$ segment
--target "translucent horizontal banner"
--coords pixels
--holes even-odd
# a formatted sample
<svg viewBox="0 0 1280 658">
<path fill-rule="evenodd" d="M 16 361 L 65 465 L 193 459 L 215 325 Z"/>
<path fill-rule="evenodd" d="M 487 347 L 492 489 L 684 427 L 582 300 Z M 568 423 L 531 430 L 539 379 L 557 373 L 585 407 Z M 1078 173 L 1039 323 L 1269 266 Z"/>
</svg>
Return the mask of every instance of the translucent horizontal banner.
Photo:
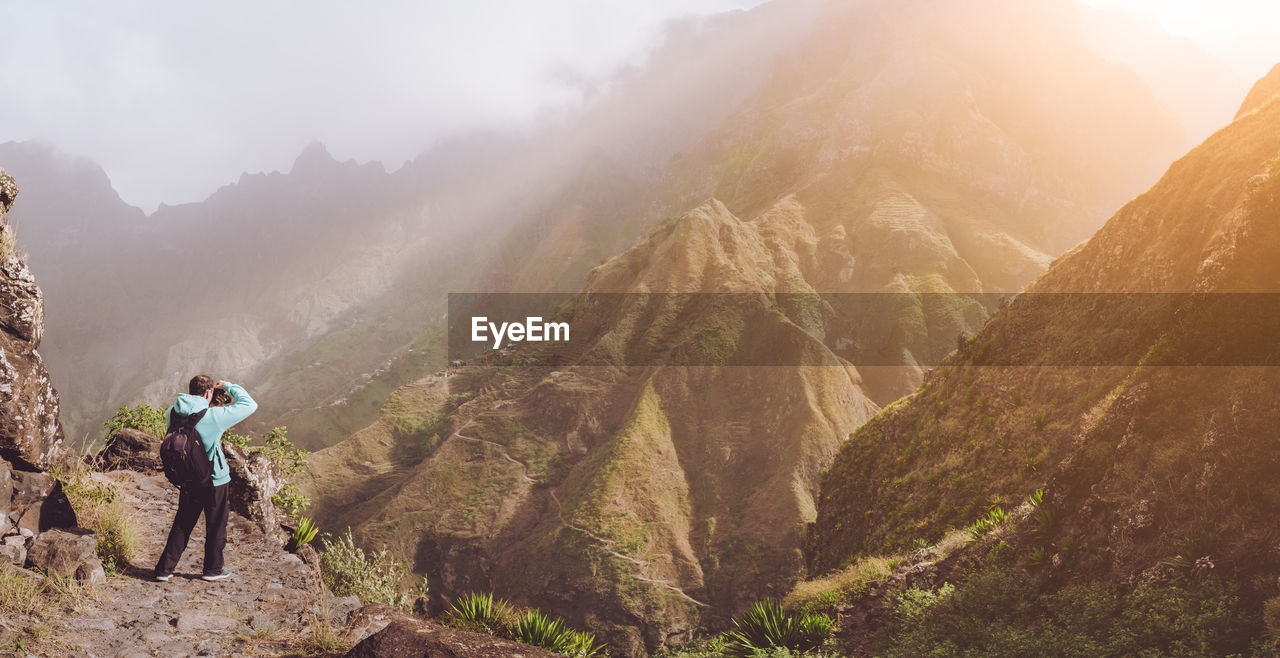
<svg viewBox="0 0 1280 658">
<path fill-rule="evenodd" d="M 795 366 L 799 365 L 930 366 L 943 364 L 994 366 L 1280 366 L 1280 293 L 1025 293 L 1020 295 L 943 293 L 579 293 L 575 294 L 451 293 L 448 304 L 448 353 L 453 364 L 569 366 Z M 1000 321 L 984 325 L 999 310 Z"/>
</svg>

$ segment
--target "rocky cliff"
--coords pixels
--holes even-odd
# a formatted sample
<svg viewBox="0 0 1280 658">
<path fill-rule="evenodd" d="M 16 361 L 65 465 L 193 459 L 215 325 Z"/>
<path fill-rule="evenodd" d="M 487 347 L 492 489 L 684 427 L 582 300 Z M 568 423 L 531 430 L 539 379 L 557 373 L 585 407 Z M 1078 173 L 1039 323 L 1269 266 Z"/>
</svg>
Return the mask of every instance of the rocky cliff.
<svg viewBox="0 0 1280 658">
<path fill-rule="evenodd" d="M 59 419 L 59 401 L 38 350 L 44 333 L 45 312 L 43 296 L 17 247 L 14 229 L 9 224 L 6 215 L 17 199 L 18 187 L 12 177 L 0 169 L 0 331 L 0 458 L 25 468 L 44 469 L 68 457 L 63 446 L 63 431 Z"/>
</svg>

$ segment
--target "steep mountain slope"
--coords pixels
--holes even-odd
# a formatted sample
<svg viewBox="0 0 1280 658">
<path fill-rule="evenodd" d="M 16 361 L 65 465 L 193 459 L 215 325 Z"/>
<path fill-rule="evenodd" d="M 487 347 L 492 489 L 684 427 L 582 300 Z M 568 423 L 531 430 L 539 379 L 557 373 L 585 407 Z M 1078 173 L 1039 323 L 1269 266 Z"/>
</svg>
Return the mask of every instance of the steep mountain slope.
<svg viewBox="0 0 1280 658">
<path fill-rule="evenodd" d="M 596 195 L 573 190 L 513 234 L 483 289 L 555 289 L 575 267 L 658 218 L 653 213 L 714 194 L 715 198 L 651 228 L 636 245 L 592 271 L 578 303 L 587 331 L 581 353 L 652 343 L 699 349 L 699 330 L 719 331 L 727 362 L 783 347 L 816 357 L 823 367 L 511 367 L 498 360 L 452 369 L 397 391 L 374 424 L 311 458 L 313 510 L 325 527 L 355 526 L 368 545 L 388 544 L 451 594 L 485 588 L 548 607 L 608 637 L 617 649 L 636 655 L 680 641 L 703 623 L 716 626 L 755 598 L 783 593 L 800 572 L 800 528 L 813 517 L 813 485 L 844 438 L 883 403 L 912 390 L 920 368 L 854 368 L 832 329 L 840 315 L 772 308 L 770 295 L 813 292 L 969 292 L 1017 290 L 1096 225 L 1106 205 L 1129 197 L 1177 132 L 1136 78 L 1089 53 L 1050 3 L 984 3 L 975 17 L 941 3 L 829 4 L 816 31 L 789 55 L 766 87 L 704 141 L 669 164 L 659 185 L 631 183 L 603 164 L 582 179 Z M 954 347 L 956 334 L 977 329 L 988 310 L 977 307 L 933 323 L 900 344 L 901 363 L 928 362 Z M 986 46 L 985 18 L 1006 13 L 1054 47 L 1031 47 L 1019 61 Z M 759 300 L 725 312 L 661 292 L 763 292 Z M 581 300 L 611 292 L 650 293 L 609 319 L 591 316 Z M 896 317 L 868 321 L 878 331 L 902 330 Z M 611 206 L 617 188 L 637 202 Z M 1076 96 L 1110 102 L 1063 101 Z"/>
<path fill-rule="evenodd" d="M 776 589 L 798 566 L 801 521 L 812 513 L 811 491 L 840 439 L 874 412 L 852 367 L 763 368 L 573 367 L 556 370 L 480 363 L 421 382 L 394 395 L 379 423 L 312 458 L 314 509 L 326 526 L 355 525 L 365 542 L 389 544 L 452 592 L 495 588 L 552 606 L 602 632 L 627 653 L 643 653 L 689 636 L 704 609 L 720 614 L 746 604 L 753 593 Z M 715 201 L 657 229 L 647 241 L 595 271 L 585 292 L 699 291 L 782 292 L 811 290 L 800 271 L 816 264 L 803 247 L 814 239 L 793 203 L 746 223 Z M 721 326 L 742 326 L 757 306 L 728 313 L 700 305 L 696 296 L 647 303 L 642 295 L 585 343 L 583 350 L 631 343 L 643 337 L 670 344 L 691 343 L 714 311 Z M 785 340 L 825 352 L 823 344 L 806 332 L 802 314 L 742 330 L 731 339 L 756 342 L 741 349 L 776 349 Z M 586 310 L 572 322 L 589 325 Z"/>
<path fill-rule="evenodd" d="M 933 372 L 920 391 L 856 431 L 824 478 L 807 556 L 817 572 L 840 566 L 859 556 L 897 551 L 979 518 L 993 502 L 1011 508 L 1038 487 L 1046 487 L 1042 513 L 1026 517 L 1004 539 L 1004 557 L 973 563 L 969 576 L 997 569 L 1037 574 L 1031 591 L 1052 592 L 1068 583 L 1086 582 L 1141 597 L 1134 587 L 1184 583 L 1192 606 L 1201 592 L 1226 587 L 1224 606 L 1240 627 L 1217 634 L 1205 611 L 1206 653 L 1246 652 L 1261 633 L 1263 601 L 1280 594 L 1276 520 L 1280 501 L 1270 484 L 1280 473 L 1280 455 L 1272 438 L 1280 421 L 1275 399 L 1280 377 L 1276 364 L 1271 331 L 1280 276 L 1274 257 L 1280 245 L 1280 71 L 1280 66 L 1256 85 L 1234 121 L 1173 165 L 1157 185 L 1122 209 L 1089 242 L 1067 255 L 969 341 L 949 365 Z M 1057 614 L 1024 597 L 1001 602 L 1002 618 L 1022 609 L 1021 628 L 1033 639 Z M 1058 365 L 973 367 L 973 362 Z M 1228 365 L 1188 367 L 1206 361 Z"/>
</svg>

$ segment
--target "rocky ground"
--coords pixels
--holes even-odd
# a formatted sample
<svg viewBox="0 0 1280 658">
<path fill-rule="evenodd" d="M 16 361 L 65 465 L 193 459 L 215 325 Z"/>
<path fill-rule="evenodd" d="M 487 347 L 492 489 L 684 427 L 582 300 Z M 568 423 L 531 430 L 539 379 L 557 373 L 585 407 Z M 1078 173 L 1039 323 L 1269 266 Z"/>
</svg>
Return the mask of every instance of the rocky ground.
<svg viewBox="0 0 1280 658">
<path fill-rule="evenodd" d="M 227 565 L 234 575 L 227 580 L 211 583 L 200 580 L 204 531 L 199 525 L 173 579 L 165 584 L 151 580 L 151 564 L 163 547 L 176 506 L 176 493 L 162 476 L 116 471 L 92 474 L 93 479 L 112 482 L 134 512 L 141 548 L 134 565 L 127 565 L 75 602 L 40 646 L 49 652 L 96 656 L 197 656 L 286 652 L 305 643 L 327 612 L 331 627 L 342 628 L 349 613 L 361 606 L 355 597 L 335 598 L 323 591 L 314 568 L 295 555 L 284 551 L 280 536 L 269 536 L 255 523 L 237 514 L 231 514 L 226 553 Z M 24 620 L 3 620 L 0 627 L 16 631 Z"/>
</svg>

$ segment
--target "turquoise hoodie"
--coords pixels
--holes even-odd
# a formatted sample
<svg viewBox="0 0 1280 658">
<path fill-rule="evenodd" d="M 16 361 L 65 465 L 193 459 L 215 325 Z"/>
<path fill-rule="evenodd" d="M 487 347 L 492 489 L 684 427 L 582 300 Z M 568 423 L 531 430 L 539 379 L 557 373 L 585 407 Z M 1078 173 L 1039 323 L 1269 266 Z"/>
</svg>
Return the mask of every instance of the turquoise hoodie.
<svg viewBox="0 0 1280 658">
<path fill-rule="evenodd" d="M 241 386 L 224 382 L 224 389 L 234 401 L 228 406 L 210 408 L 207 400 L 202 396 L 179 394 L 174 405 L 167 410 L 165 417 L 167 423 L 172 412 L 176 410 L 180 421 L 184 417 L 208 408 L 208 411 L 195 426 L 213 467 L 212 474 L 212 485 L 217 486 L 230 482 L 230 475 L 226 458 L 221 446 L 221 439 L 224 432 L 256 411 L 258 405 Z"/>
</svg>

